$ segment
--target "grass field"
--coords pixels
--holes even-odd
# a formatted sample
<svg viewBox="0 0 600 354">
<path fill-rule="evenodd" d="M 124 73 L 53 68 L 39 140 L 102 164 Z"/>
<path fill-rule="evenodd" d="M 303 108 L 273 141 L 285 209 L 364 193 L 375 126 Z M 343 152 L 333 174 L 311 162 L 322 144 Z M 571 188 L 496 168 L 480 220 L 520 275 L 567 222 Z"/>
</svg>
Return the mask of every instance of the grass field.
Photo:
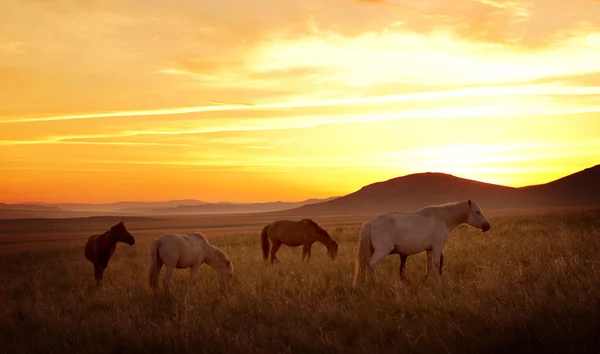
<svg viewBox="0 0 600 354">
<path fill-rule="evenodd" d="M 278 255 L 281 263 L 273 266 L 263 263 L 258 231 L 210 232 L 208 238 L 229 255 L 235 268 L 235 276 L 229 285 L 219 286 L 215 272 L 205 264 L 200 271 L 197 285 L 187 304 L 182 301 L 188 270 L 177 270 L 174 277 L 174 297 L 152 294 L 146 287 L 150 240 L 158 234 L 130 231 L 139 238 L 135 246 L 120 245 L 105 274 L 104 289 L 95 288 L 91 264 L 84 259 L 81 239 L 76 246 L 0 254 L 0 350 L 7 353 L 35 352 L 104 353 L 110 352 L 245 353 L 319 352 L 336 353 L 506 353 L 525 352 L 600 353 L 600 210 L 492 218 L 492 231 L 486 233 L 464 226 L 455 230 L 444 249 L 444 273 L 441 279 L 425 279 L 425 254 L 409 257 L 407 268 L 409 283 L 398 281 L 399 258 L 391 255 L 378 266 L 378 283 L 356 290 L 351 287 L 358 230 L 358 223 L 325 227 L 340 244 L 339 257 L 334 262 L 326 257 L 324 246 L 315 243 L 310 264 L 301 263 L 301 248 L 282 247 Z M 60 238 L 53 229 L 45 237 Z M 19 232 L 10 234 L 18 242 Z M 3 242 L 11 243 L 5 234 Z"/>
</svg>

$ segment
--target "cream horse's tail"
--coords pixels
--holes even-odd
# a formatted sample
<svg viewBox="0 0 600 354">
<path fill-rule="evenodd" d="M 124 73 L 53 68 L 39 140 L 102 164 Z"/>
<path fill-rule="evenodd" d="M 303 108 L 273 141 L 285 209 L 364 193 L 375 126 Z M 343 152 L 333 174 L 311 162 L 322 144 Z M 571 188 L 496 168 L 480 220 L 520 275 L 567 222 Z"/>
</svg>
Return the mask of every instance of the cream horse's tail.
<svg viewBox="0 0 600 354">
<path fill-rule="evenodd" d="M 149 272 L 148 280 L 148 284 L 151 289 L 156 289 L 158 285 L 158 277 L 163 264 L 163 263 L 158 252 L 158 248 L 160 244 L 160 240 L 157 239 L 152 242 L 151 249 L 151 262 Z"/>
<path fill-rule="evenodd" d="M 371 258 L 373 252 L 373 248 L 371 244 L 371 225 L 367 223 L 362 225 L 360 232 L 359 243 L 356 257 L 355 268 L 355 275 L 353 285 L 355 287 L 364 280 L 366 268 L 369 266 L 369 262 Z"/>
<path fill-rule="evenodd" d="M 263 255 L 263 259 L 266 261 L 268 259 L 269 247 L 268 230 L 271 224 L 267 224 L 262 230 L 261 235 L 261 240 Z"/>
</svg>

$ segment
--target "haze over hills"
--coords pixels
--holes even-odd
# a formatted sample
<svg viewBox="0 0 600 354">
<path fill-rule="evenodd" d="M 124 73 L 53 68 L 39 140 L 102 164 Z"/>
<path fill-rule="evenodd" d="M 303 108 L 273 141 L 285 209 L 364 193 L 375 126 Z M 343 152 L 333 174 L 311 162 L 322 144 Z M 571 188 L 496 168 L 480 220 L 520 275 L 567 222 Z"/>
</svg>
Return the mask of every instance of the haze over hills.
<svg viewBox="0 0 600 354">
<path fill-rule="evenodd" d="M 123 201 L 112 203 L 100 203 L 96 204 L 90 203 L 31 203 L 39 205 L 57 207 L 64 210 L 77 211 L 143 211 L 157 208 L 176 207 L 180 205 L 199 205 L 206 204 L 206 202 L 194 199 L 185 199 L 181 200 L 173 200 L 158 202 L 147 202 Z"/>
<path fill-rule="evenodd" d="M 423 173 L 413 174 L 371 184 L 363 187 L 359 190 L 334 200 L 300 207 L 289 211 L 306 214 L 317 213 L 383 212 L 388 211 L 416 211 L 428 205 L 471 199 L 476 201 L 485 209 L 517 209 L 526 208 L 600 205 L 600 164 L 546 184 L 516 188 L 480 182 L 442 173 Z"/>
<path fill-rule="evenodd" d="M 296 208 L 304 205 L 308 205 L 321 202 L 333 200 L 338 197 L 330 197 L 332 198 L 320 199 L 310 199 L 299 202 L 285 202 L 279 201 L 275 202 L 255 203 L 229 203 L 225 202 L 221 203 L 208 203 L 201 205 L 180 205 L 174 208 L 165 208 L 148 210 L 144 213 L 152 215 L 157 214 L 157 215 L 172 214 L 180 215 L 195 214 L 210 214 L 233 213 L 248 213 L 265 212 L 285 210 Z"/>
<path fill-rule="evenodd" d="M 60 203 L 54 204 L 44 203 L 0 204 L 0 219 L 19 218 L 41 218 L 45 217 L 58 218 L 86 217 L 99 215 L 112 216 L 120 215 L 127 216 L 173 215 L 216 214 L 247 213 L 269 212 L 290 209 L 309 204 L 332 200 L 338 197 L 332 197 L 324 199 L 309 199 L 298 202 L 284 202 L 280 201 L 260 203 L 239 203 L 229 202 L 209 203 L 195 199 L 173 200 L 162 202 L 145 202 L 125 201 L 113 203 L 96 204 L 78 203 Z"/>
<path fill-rule="evenodd" d="M 573 206 L 600 206 L 600 164 L 592 167 L 545 184 L 517 188 L 498 185 L 457 177 L 449 174 L 427 172 L 403 176 L 365 186 L 354 192 L 344 196 L 324 199 L 309 199 L 299 202 L 235 203 L 228 202 L 210 203 L 194 199 L 173 200 L 162 202 L 138 202 L 128 201 L 106 204 L 48 204 L 40 203 L 6 204 L 0 203 L 0 218 L 64 217 L 76 217 L 102 215 L 144 216 L 251 213 L 265 213 L 282 212 L 305 215 L 335 213 L 367 213 L 391 211 L 416 211 L 424 206 L 462 200 L 470 198 L 476 201 L 485 209 L 497 210 Z"/>
</svg>

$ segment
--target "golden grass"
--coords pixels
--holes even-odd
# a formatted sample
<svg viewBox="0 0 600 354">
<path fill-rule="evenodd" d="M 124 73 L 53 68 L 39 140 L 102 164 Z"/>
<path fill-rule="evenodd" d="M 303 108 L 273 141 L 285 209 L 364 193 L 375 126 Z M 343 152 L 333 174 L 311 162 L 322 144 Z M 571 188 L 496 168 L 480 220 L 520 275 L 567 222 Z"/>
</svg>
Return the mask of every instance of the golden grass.
<svg viewBox="0 0 600 354">
<path fill-rule="evenodd" d="M 379 281 L 370 288 L 356 290 L 351 287 L 358 226 L 325 227 L 340 244 L 339 258 L 333 262 L 325 256 L 325 246 L 315 243 L 310 264 L 301 263 L 301 248 L 282 247 L 278 254 L 281 264 L 271 266 L 263 262 L 258 231 L 208 238 L 229 255 L 235 267 L 235 277 L 229 285 L 220 287 L 214 270 L 203 265 L 196 288 L 186 304 L 182 301 L 188 271 L 177 270 L 173 280 L 174 298 L 153 294 L 146 288 L 150 238 L 140 238 L 134 247 L 120 244 L 105 274 L 104 289 L 95 288 L 91 264 L 84 259 L 81 247 L 0 255 L 0 346 L 4 352 L 59 352 L 94 353 L 119 352 L 235 353 L 324 352 L 330 353 L 379 352 L 429 353 L 599 352 L 600 345 L 600 213 L 595 211 L 534 216 L 492 218 L 492 230 L 486 234 L 463 225 L 452 234 L 444 250 L 444 276 L 440 279 L 424 279 L 424 254 L 409 257 L 407 268 L 409 284 L 398 281 L 399 257 L 389 256 L 378 267 Z"/>
</svg>

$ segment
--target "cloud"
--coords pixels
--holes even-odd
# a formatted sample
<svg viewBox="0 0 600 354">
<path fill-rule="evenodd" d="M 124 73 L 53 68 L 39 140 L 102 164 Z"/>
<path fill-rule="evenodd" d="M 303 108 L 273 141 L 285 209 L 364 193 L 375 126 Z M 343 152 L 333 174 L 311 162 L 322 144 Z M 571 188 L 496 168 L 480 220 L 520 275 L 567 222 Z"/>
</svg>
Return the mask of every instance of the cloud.
<svg viewBox="0 0 600 354">
<path fill-rule="evenodd" d="M 517 85 L 515 86 L 497 86 L 479 87 L 429 92 L 424 92 L 366 97 L 345 98 L 303 102 L 284 102 L 253 104 L 230 104 L 146 110 L 120 111 L 114 112 L 71 115 L 12 119 L 8 118 L 0 119 L 0 124 L 21 123 L 105 118 L 124 117 L 140 117 L 158 115 L 175 115 L 206 112 L 237 111 L 260 109 L 264 110 L 286 108 L 297 108 L 348 105 L 373 103 L 400 102 L 468 97 L 507 96 L 539 96 L 600 95 L 600 86 L 580 87 L 573 87 L 554 85 Z"/>
</svg>

